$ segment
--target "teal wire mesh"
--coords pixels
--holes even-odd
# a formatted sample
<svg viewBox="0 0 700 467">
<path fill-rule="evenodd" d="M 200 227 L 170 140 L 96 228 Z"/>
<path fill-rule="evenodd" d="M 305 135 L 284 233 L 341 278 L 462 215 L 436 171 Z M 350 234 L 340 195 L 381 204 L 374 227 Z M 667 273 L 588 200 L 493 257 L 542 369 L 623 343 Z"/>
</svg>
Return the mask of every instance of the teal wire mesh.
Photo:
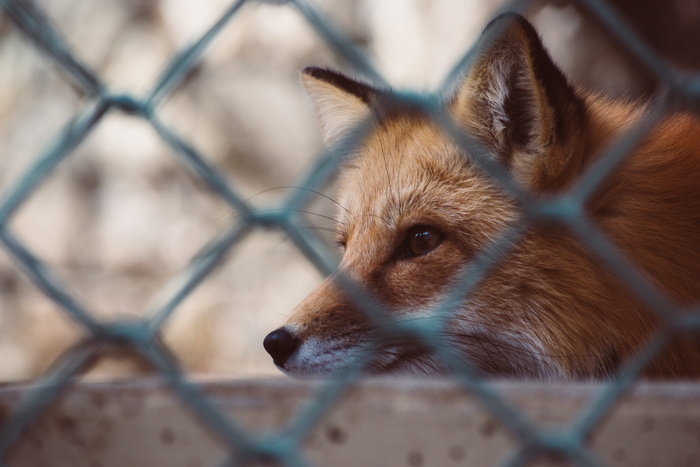
<svg viewBox="0 0 700 467">
<path fill-rule="evenodd" d="M 34 385 L 0 430 L 0 465 L 25 431 L 94 360 L 104 345 L 117 344 L 130 347 L 144 357 L 159 372 L 184 405 L 225 442 L 231 454 L 219 465 L 242 465 L 251 460 L 271 460 L 286 466 L 310 466 L 301 446 L 307 435 L 352 382 L 359 380 L 366 357 L 376 350 L 370 347 L 321 386 L 283 429 L 260 436 L 249 433 L 222 412 L 186 375 L 159 336 L 160 329 L 194 289 L 222 262 L 227 252 L 255 230 L 274 228 L 283 231 L 304 256 L 325 275 L 335 270 L 335 260 L 319 243 L 301 214 L 312 194 L 333 176 L 343 155 L 342 147 L 321 154 L 293 190 L 275 210 L 258 210 L 241 196 L 236 187 L 191 144 L 161 120 L 158 109 L 207 51 L 209 45 L 252 0 L 235 0 L 203 35 L 172 58 L 145 96 L 113 93 L 100 77 L 74 55 L 39 7 L 31 1 L 1 0 L 2 13 L 44 54 L 57 63 L 77 88 L 90 99 L 0 200 L 0 241 L 14 261 L 39 288 L 85 331 L 88 337 L 67 351 Z M 661 293 L 581 214 L 587 199 L 674 102 L 682 101 L 691 105 L 700 101 L 700 76 L 681 76 L 669 68 L 603 1 L 589 0 L 582 2 L 632 58 L 659 81 L 663 95 L 635 128 L 621 137 L 572 189 L 557 198 L 540 201 L 528 196 L 499 165 L 491 163 L 482 147 L 454 127 L 452 121 L 439 110 L 440 95 L 469 67 L 472 56 L 469 52 L 435 94 L 423 95 L 395 92 L 395 97 L 423 108 L 453 136 L 486 172 L 525 207 L 526 221 L 495 238 L 474 260 L 475 267 L 458 280 L 439 307 L 432 323 L 394 323 L 383 313 L 380 304 L 347 277 L 338 277 L 339 284 L 376 325 L 385 331 L 412 336 L 433 349 L 452 368 L 454 380 L 480 399 L 484 407 L 519 439 L 518 447 L 504 459 L 502 466 L 521 466 L 540 453 L 556 453 L 578 465 L 594 466 L 602 464 L 586 447 L 586 440 L 616 400 L 673 335 L 669 330 L 699 328 L 700 316 L 697 312 L 677 313 L 669 299 Z M 58 280 L 51 267 L 22 242 L 9 227 L 14 214 L 59 164 L 63 162 L 110 111 L 123 112 L 146 120 L 180 160 L 240 216 L 241 221 L 219 233 L 164 290 L 159 300 L 143 313 L 144 318 L 103 323 Z M 507 402 L 465 362 L 455 357 L 436 336 L 460 298 L 468 294 L 519 239 L 529 225 L 553 219 L 568 226 L 638 298 L 667 322 L 666 331 L 644 348 L 611 382 L 601 385 L 600 391 L 574 421 L 554 432 L 539 426 Z M 266 2 L 296 9 L 351 70 L 385 87 L 387 83 L 363 51 L 357 47 L 317 9 L 303 0 Z M 360 127 L 351 140 L 363 136 Z M 528 2 L 516 2 L 523 10 Z"/>
</svg>

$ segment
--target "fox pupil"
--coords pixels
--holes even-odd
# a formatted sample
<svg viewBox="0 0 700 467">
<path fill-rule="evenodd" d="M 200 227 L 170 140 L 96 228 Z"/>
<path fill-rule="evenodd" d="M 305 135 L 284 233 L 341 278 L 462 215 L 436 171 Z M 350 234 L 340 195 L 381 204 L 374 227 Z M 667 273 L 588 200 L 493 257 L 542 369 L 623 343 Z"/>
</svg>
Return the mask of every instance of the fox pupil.
<svg viewBox="0 0 700 467">
<path fill-rule="evenodd" d="M 437 231 L 429 227 L 423 226 L 415 226 L 409 232 L 407 238 L 407 249 L 410 256 L 415 257 L 424 255 L 428 253 L 438 246 L 441 241 L 441 237 Z"/>
</svg>

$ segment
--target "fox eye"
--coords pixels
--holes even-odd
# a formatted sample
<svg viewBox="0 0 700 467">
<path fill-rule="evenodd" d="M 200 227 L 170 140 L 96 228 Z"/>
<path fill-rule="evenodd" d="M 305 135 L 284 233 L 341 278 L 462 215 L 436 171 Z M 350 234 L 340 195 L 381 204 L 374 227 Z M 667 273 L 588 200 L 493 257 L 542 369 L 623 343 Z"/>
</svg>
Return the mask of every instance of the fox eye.
<svg viewBox="0 0 700 467">
<path fill-rule="evenodd" d="M 437 230 L 428 226 L 419 225 L 411 228 L 408 232 L 406 240 L 406 254 L 411 257 L 416 257 L 424 255 L 436 248 L 442 241 L 442 234 Z"/>
</svg>

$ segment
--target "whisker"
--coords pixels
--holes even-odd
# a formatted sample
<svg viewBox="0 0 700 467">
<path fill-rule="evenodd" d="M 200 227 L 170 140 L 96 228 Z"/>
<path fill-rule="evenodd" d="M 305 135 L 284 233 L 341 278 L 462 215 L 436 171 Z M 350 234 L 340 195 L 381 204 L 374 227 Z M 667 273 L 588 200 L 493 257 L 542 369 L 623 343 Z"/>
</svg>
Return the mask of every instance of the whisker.
<svg viewBox="0 0 700 467">
<path fill-rule="evenodd" d="M 254 198 L 260 195 L 278 190 L 287 189 L 295 189 L 310 192 L 319 196 L 333 203 L 345 211 L 348 212 L 347 208 L 329 196 L 323 193 L 313 189 L 305 187 L 291 186 L 285 185 L 287 186 L 280 186 L 263 190 L 256 193 L 243 200 L 239 203 L 220 216 L 217 220 L 218 221 L 222 218 L 238 208 L 239 207 L 246 204 Z"/>
<path fill-rule="evenodd" d="M 346 225 L 345 223 L 331 216 L 325 215 L 311 211 L 305 210 L 293 210 L 291 211 L 301 213 L 313 215 L 330 220 L 338 224 L 342 225 Z"/>
<path fill-rule="evenodd" d="M 304 227 L 300 227 L 292 231 L 287 233 L 275 246 L 273 250 L 277 248 L 289 239 L 292 233 L 295 233 L 304 230 L 315 230 L 324 231 L 336 234 L 337 230 L 333 228 L 317 226 L 306 226 Z"/>
<path fill-rule="evenodd" d="M 451 335 L 459 338 L 460 339 L 472 339 L 476 340 L 479 339 L 483 340 L 491 345 L 496 346 L 515 352 L 523 352 L 540 357 L 551 358 L 558 358 L 562 359 L 571 358 L 589 358 L 593 357 L 598 359 L 601 355 L 590 353 L 592 354 L 551 354 L 540 352 L 506 343 L 502 341 L 487 339 L 487 337 L 460 333 Z"/>
<path fill-rule="evenodd" d="M 432 371 L 438 372 L 445 371 L 439 366 L 443 363 L 436 355 L 436 345 L 463 357 L 467 363 L 482 371 L 536 377 L 541 374 L 543 360 L 560 360 L 574 363 L 577 359 L 590 360 L 599 360 L 601 356 L 597 354 L 554 354 L 542 352 L 519 346 L 483 335 L 442 331 L 437 334 L 437 341 L 426 344 L 407 336 L 404 340 L 400 337 L 383 342 L 381 353 L 391 358 L 388 362 L 378 359 L 372 368 L 380 372 L 409 370 L 413 372 L 428 374 Z M 411 317 L 397 320 L 397 322 L 409 322 L 431 319 L 427 317 Z M 425 354 L 415 349 L 425 348 Z"/>
<path fill-rule="evenodd" d="M 292 210 L 287 208 L 272 208 L 268 209 L 262 209 L 255 212 L 262 213 L 287 212 L 294 212 L 311 215 L 326 219 L 341 225 L 346 225 L 341 221 L 331 216 L 307 210 L 297 209 Z M 238 219 L 241 216 L 233 217 L 226 220 L 231 221 Z"/>
<path fill-rule="evenodd" d="M 354 216 L 354 218 L 360 218 L 365 217 L 376 218 L 381 220 L 387 224 L 387 225 L 390 224 L 389 219 L 386 218 L 376 214 L 362 214 Z"/>
</svg>

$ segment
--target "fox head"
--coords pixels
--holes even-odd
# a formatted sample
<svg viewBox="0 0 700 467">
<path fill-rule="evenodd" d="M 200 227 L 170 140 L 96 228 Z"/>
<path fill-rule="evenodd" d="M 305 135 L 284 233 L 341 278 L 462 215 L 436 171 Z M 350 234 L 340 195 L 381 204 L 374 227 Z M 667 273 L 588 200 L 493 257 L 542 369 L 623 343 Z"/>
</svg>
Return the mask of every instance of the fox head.
<svg viewBox="0 0 700 467">
<path fill-rule="evenodd" d="M 343 253 L 337 272 L 329 277 L 294 310 L 283 327 L 267 335 L 264 344 L 277 366 L 287 374 L 298 376 L 327 376 L 360 354 L 369 343 L 376 347 L 363 367 L 370 373 L 440 374 L 449 370 L 427 347 L 413 340 L 386 336 L 373 324 L 342 284 L 343 277 L 360 287 L 395 321 L 426 319 L 451 290 L 457 279 L 474 267 L 475 257 L 497 237 L 523 220 L 522 206 L 482 171 L 465 149 L 426 112 L 392 100 L 391 93 L 325 69 L 307 67 L 301 76 L 318 116 L 326 144 L 334 145 L 357 133 L 358 127 L 369 128 L 353 146 L 340 174 L 338 186 L 337 241 Z M 439 333 L 442 340 L 471 366 L 486 375 L 569 378 L 606 375 L 650 333 L 655 320 L 636 311 L 634 301 L 622 293 L 573 236 L 552 225 L 531 228 L 458 305 Z M 442 102 L 442 110 L 459 130 L 469 135 L 533 198 L 543 198 L 567 189 L 614 130 L 609 123 L 591 131 L 591 105 L 570 84 L 550 58 L 532 25 L 516 14 L 500 15 L 485 29 L 469 69 Z"/>
</svg>

